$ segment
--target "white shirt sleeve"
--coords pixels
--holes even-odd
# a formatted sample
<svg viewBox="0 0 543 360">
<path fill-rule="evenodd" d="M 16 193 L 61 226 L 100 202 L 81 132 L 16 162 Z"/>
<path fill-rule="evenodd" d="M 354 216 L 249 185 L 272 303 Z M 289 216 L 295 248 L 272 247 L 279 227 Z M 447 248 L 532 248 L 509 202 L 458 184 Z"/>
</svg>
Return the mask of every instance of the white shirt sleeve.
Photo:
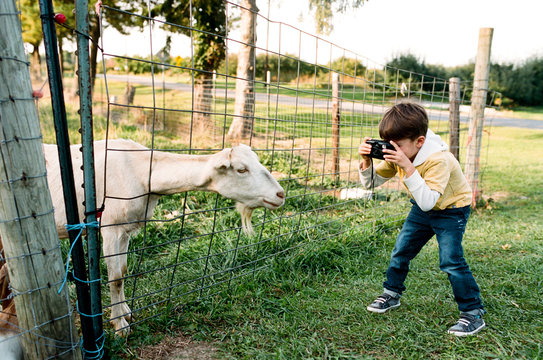
<svg viewBox="0 0 543 360">
<path fill-rule="evenodd" d="M 440 193 L 434 190 L 430 189 L 426 183 L 417 170 L 408 178 L 404 178 L 404 182 L 414 199 L 417 204 L 422 210 L 426 212 L 430 210 L 434 207 L 438 200 L 441 195 Z"/>
<path fill-rule="evenodd" d="M 391 178 L 386 178 L 381 176 L 377 174 L 374 167 L 372 163 L 369 167 L 363 170 L 359 169 L 359 173 L 362 187 L 369 190 L 373 187 L 377 187 L 381 185 Z M 373 178 L 373 185 L 372 182 L 372 176 Z"/>
</svg>

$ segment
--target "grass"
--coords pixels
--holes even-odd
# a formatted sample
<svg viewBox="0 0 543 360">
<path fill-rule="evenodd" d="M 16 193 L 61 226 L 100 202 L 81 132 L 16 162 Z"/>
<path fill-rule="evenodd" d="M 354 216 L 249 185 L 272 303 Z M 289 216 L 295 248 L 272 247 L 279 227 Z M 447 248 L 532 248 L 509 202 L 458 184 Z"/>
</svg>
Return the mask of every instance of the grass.
<svg viewBox="0 0 543 360">
<path fill-rule="evenodd" d="M 482 297 L 488 312 L 485 318 L 489 326 L 477 336 L 461 339 L 446 335 L 446 329 L 455 322 L 458 314 L 446 276 L 438 270 L 437 248 L 435 241 L 428 244 L 413 262 L 402 306 L 394 311 L 384 315 L 368 313 L 364 308 L 380 292 L 389 256 L 398 231 L 392 226 L 359 226 L 368 208 L 354 206 L 360 217 L 348 217 L 338 222 L 318 226 L 315 231 L 306 231 L 273 244 L 291 250 L 267 263 L 267 267 L 233 282 L 231 287 L 211 294 L 200 301 L 188 303 L 140 324 L 126 343 L 109 334 L 108 353 L 112 358 L 134 358 L 138 348 L 158 342 L 166 335 L 182 334 L 196 340 L 213 343 L 218 349 L 217 357 L 227 359 L 468 359 L 538 359 L 543 357 L 543 324 L 541 303 L 543 262 L 543 169 L 537 155 L 543 153 L 543 131 L 494 128 L 491 135 L 483 181 L 486 204 L 471 215 L 465 238 L 465 255 L 482 290 Z M 311 199 L 299 197 L 286 206 L 286 213 L 300 210 L 300 206 L 308 206 L 323 219 L 335 219 L 342 208 L 328 211 L 322 209 L 323 201 L 334 203 L 333 199 Z M 198 252 L 198 243 L 194 243 L 183 251 Z M 307 241 L 307 246 L 293 247 L 298 241 Z M 161 204 L 163 211 L 173 204 L 166 202 Z M 226 236 L 219 241 L 230 242 L 232 237 Z M 232 221 L 226 212 L 219 217 Z M 342 236 L 333 236 L 341 228 Z M 283 228 L 296 225 L 280 224 Z M 396 202 L 406 202 L 402 197 Z M 273 227 L 265 230 L 273 233 Z"/>
<path fill-rule="evenodd" d="M 509 109 L 505 109 L 501 111 L 504 115 L 515 118 L 529 119 L 534 120 L 543 120 L 543 107 L 519 107 L 514 108 L 510 110 Z"/>
</svg>

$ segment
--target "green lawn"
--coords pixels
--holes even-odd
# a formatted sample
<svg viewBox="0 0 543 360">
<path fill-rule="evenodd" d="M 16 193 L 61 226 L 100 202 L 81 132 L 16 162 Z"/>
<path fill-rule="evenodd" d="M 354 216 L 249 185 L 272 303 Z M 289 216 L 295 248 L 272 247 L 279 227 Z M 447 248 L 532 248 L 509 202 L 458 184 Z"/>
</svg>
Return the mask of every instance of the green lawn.
<svg viewBox="0 0 543 360">
<path fill-rule="evenodd" d="M 505 116 L 517 118 L 536 120 L 543 120 L 543 107 L 516 107 L 510 110 L 508 109 L 504 109 L 501 111 Z"/>
<path fill-rule="evenodd" d="M 482 297 L 488 312 L 485 318 L 488 325 L 478 336 L 460 339 L 446 334 L 446 329 L 456 321 L 458 314 L 446 276 L 439 269 L 436 243 L 432 240 L 413 262 L 401 308 L 383 315 L 368 313 L 365 308 L 381 290 L 387 264 L 398 230 L 385 226 L 369 227 L 357 225 L 370 209 L 365 207 L 356 208 L 360 215 L 295 235 L 309 245 L 287 252 L 253 275 L 240 278 L 231 288 L 157 317 L 136 327 L 127 341 L 115 339 L 108 329 L 108 354 L 113 358 L 137 358 L 140 349 L 160 342 L 164 336 L 182 336 L 217 347 L 214 357 L 223 359 L 543 359 L 543 308 L 541 304 L 543 289 L 543 168 L 539 155 L 543 153 L 543 131 L 493 127 L 491 134 L 483 180 L 483 192 L 488 203 L 474 212 L 468 225 L 464 243 L 466 257 L 482 290 Z M 295 209 L 305 206 L 318 212 L 324 198 L 317 203 L 303 197 L 286 206 Z M 342 236 L 325 236 L 335 228 L 342 228 Z M 323 211 L 323 217 L 335 218 L 333 211 Z M 407 199 L 400 197 L 392 201 L 404 203 Z M 292 246 L 278 241 L 274 246 Z M 168 202 L 162 202 L 162 209 L 168 209 Z M 312 218 L 302 218 L 301 222 L 310 222 Z M 292 183 L 292 191 L 299 189 Z M 198 201 L 216 201 L 212 198 Z M 219 241 L 229 241 L 227 236 Z"/>
</svg>

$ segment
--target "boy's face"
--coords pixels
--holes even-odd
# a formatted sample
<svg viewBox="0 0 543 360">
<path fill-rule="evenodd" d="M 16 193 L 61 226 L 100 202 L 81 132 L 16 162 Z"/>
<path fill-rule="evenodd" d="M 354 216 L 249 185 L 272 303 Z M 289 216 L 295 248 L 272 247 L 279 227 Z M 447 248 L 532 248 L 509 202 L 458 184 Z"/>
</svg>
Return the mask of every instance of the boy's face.
<svg viewBox="0 0 543 360">
<path fill-rule="evenodd" d="M 402 139 L 395 141 L 395 142 L 410 160 L 412 163 L 425 141 L 425 137 L 420 135 L 417 139 L 413 140 L 408 138 Z"/>
</svg>

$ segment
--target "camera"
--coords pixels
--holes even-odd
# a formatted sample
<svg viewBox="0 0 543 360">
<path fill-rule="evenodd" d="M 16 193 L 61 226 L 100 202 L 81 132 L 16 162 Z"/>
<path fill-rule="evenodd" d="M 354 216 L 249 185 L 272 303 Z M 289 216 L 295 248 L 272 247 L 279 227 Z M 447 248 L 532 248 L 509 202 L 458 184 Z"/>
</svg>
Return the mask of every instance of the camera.
<svg viewBox="0 0 543 360">
<path fill-rule="evenodd" d="M 384 157 L 385 153 L 381 150 L 387 149 L 396 151 L 395 150 L 394 146 L 390 143 L 383 140 L 371 139 L 366 141 L 366 143 L 371 145 L 372 147 L 369 157 L 384 160 Z"/>
</svg>

